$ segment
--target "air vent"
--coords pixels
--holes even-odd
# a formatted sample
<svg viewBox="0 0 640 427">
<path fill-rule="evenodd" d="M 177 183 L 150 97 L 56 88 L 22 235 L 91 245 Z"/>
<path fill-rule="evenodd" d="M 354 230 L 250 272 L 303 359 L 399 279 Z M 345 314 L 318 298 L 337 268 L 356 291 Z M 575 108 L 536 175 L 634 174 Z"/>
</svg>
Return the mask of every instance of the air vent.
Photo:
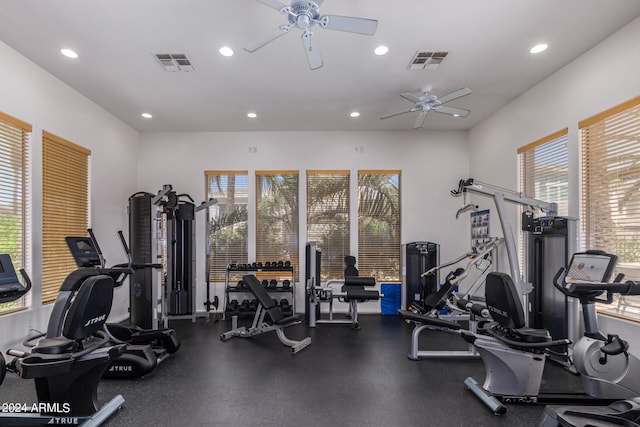
<svg viewBox="0 0 640 427">
<path fill-rule="evenodd" d="M 186 56 L 185 54 L 177 54 L 154 54 L 159 63 L 161 64 L 165 71 L 174 72 L 189 72 L 194 71 L 194 67 Z"/>
<path fill-rule="evenodd" d="M 441 52 L 418 51 L 414 56 L 411 61 L 407 69 L 410 70 L 437 69 L 449 52 Z"/>
</svg>

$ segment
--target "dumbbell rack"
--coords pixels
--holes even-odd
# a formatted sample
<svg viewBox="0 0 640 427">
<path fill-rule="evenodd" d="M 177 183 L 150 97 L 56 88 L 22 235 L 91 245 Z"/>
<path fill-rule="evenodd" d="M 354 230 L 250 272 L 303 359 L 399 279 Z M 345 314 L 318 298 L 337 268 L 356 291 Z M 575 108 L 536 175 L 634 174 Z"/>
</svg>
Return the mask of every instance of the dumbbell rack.
<svg viewBox="0 0 640 427">
<path fill-rule="evenodd" d="M 253 264 L 242 264 L 238 265 L 232 264 L 227 266 L 225 277 L 224 303 L 223 318 L 226 319 L 236 315 L 240 318 L 251 318 L 255 315 L 256 307 L 245 307 L 236 309 L 232 308 L 230 304 L 232 300 L 236 300 L 240 303 L 244 300 L 250 301 L 254 298 L 249 289 L 237 286 L 243 275 L 252 274 L 257 276 L 260 280 L 277 281 L 277 287 L 266 288 L 273 298 L 279 301 L 287 297 L 289 302 L 289 306 L 292 314 L 295 313 L 295 266 L 269 267 L 259 267 Z M 286 288 L 282 287 L 284 280 L 288 280 L 291 284 Z"/>
</svg>

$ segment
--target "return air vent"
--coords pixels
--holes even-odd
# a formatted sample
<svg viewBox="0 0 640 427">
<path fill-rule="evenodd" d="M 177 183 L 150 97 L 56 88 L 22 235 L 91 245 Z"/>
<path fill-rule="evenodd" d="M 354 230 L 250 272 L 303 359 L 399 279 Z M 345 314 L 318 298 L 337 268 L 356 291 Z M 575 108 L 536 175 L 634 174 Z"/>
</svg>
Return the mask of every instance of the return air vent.
<svg viewBox="0 0 640 427">
<path fill-rule="evenodd" d="M 177 54 L 154 54 L 159 63 L 161 64 L 165 71 L 174 72 L 189 72 L 194 71 L 194 68 L 190 61 L 185 54 Z"/>
<path fill-rule="evenodd" d="M 437 69 L 441 63 L 448 54 L 448 52 L 438 51 L 440 52 L 418 51 L 414 56 L 411 61 L 407 69 L 410 70 Z"/>
</svg>

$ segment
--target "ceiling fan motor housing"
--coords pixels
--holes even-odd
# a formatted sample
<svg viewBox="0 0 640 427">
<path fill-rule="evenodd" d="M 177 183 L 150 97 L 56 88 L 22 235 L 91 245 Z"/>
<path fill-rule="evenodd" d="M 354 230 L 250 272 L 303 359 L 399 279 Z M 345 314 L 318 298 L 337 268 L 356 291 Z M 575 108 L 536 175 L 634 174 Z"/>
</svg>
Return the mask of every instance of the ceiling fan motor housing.
<svg viewBox="0 0 640 427">
<path fill-rule="evenodd" d="M 319 18 L 319 7 L 316 3 L 309 1 L 294 1 L 289 7 L 288 19 L 290 23 L 304 29 L 308 28 L 316 22 Z"/>
</svg>

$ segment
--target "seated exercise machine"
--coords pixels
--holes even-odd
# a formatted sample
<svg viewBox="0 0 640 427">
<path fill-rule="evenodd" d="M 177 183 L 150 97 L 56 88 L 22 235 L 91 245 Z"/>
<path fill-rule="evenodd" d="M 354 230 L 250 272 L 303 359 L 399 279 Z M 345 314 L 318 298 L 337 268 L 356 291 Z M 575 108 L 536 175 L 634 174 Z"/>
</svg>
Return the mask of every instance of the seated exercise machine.
<svg viewBox="0 0 640 427">
<path fill-rule="evenodd" d="M 100 409 L 97 399 L 97 389 L 100 378 L 109 364 L 124 352 L 125 344 L 109 345 L 109 338 L 101 330 L 112 306 L 114 279 L 107 275 L 95 275 L 84 280 L 64 319 L 61 335 L 40 340 L 30 353 L 9 349 L 6 354 L 15 357 L 5 365 L 5 360 L 0 352 L 0 384 L 4 378 L 7 370 L 15 373 L 24 379 L 34 379 L 39 403 L 30 405 L 24 403 L 13 413 L 0 412 L 0 424 L 67 424 L 91 426 L 99 425 L 120 409 L 124 402 L 123 396 L 117 395 Z M 8 302 L 20 297 L 30 289 L 31 283 L 24 270 L 19 271 L 27 285 L 23 287 L 19 282 L 9 256 L 3 253 L 0 257 L 0 289 L 9 289 L 9 293 L 0 290 L 0 302 Z"/>
<path fill-rule="evenodd" d="M 502 239 L 492 239 L 481 251 L 473 250 L 454 260 L 435 267 L 423 273 L 423 277 L 433 274 L 438 270 L 456 264 L 465 259 L 470 259 L 465 268 L 458 268 L 449 273 L 438 291 L 429 295 L 425 299 L 423 306 L 412 305 L 408 310 L 399 310 L 398 315 L 415 325 L 412 334 L 411 352 L 407 357 L 412 360 L 420 360 L 424 358 L 444 357 L 453 358 L 476 358 L 480 356 L 471 343 L 466 350 L 419 350 L 419 336 L 426 330 L 436 330 L 459 334 L 464 330 L 459 322 L 464 321 L 469 321 L 468 330 L 475 334 L 477 330 L 477 318 L 489 318 L 489 313 L 485 306 L 473 300 L 478 289 L 484 284 L 488 270 L 492 263 L 493 250 L 502 243 Z M 482 272 L 465 294 L 459 295 L 456 290 L 460 282 L 467 277 L 472 266 L 476 267 Z"/>
<path fill-rule="evenodd" d="M 640 395 L 640 379 L 636 374 L 640 369 L 640 361 L 628 352 L 628 344 L 617 335 L 604 336 L 599 332 L 595 305 L 596 297 L 606 291 L 611 295 L 615 293 L 630 295 L 640 294 L 640 284 L 630 281 L 619 284 L 620 276 L 612 283 L 608 283 L 617 260 L 615 256 L 599 251 L 590 251 L 574 254 L 568 269 L 561 269 L 555 277 L 556 284 L 568 296 L 580 299 L 586 333 L 573 348 L 573 361 L 582 378 L 585 394 L 577 395 L 540 394 L 540 386 L 545 360 L 545 353 L 549 348 L 570 344 L 566 339 L 552 341 L 547 330 L 525 328 L 522 310 L 517 291 L 510 277 L 502 273 L 492 273 L 487 277 L 486 294 L 487 306 L 495 322 L 488 323 L 482 329 L 486 336 L 478 334 L 463 334 L 464 339 L 474 344 L 485 365 L 486 377 L 482 388 L 470 377 L 464 383 L 495 412 L 506 410 L 499 400 L 518 403 L 574 403 L 596 405 Z"/>
<path fill-rule="evenodd" d="M 595 302 L 612 304 L 614 294 L 627 295 L 640 295 L 640 283 L 632 281 L 620 282 L 622 278 L 618 278 L 611 284 L 600 280 L 599 272 L 608 268 L 607 259 L 611 255 L 598 251 L 589 251 L 586 255 L 576 254 L 572 263 L 568 270 L 560 270 L 556 276 L 554 283 L 558 289 L 566 295 L 580 300 L 583 309 L 585 332 L 574 348 L 574 362 L 577 370 L 582 375 L 583 385 L 587 394 L 594 396 L 603 395 L 625 400 L 617 401 L 606 407 L 562 406 L 546 407 L 541 427 L 596 425 L 635 425 L 640 425 L 640 378 L 636 375 L 640 370 L 640 360 L 628 352 L 628 343 L 615 334 L 603 335 L 598 328 L 595 307 Z M 606 291 L 606 299 L 599 298 Z M 586 319 L 596 319 L 595 323 Z"/>
<path fill-rule="evenodd" d="M 358 315 L 358 304 L 363 302 L 379 300 L 383 296 L 377 290 L 365 289 L 377 285 L 374 277 L 360 277 L 356 264 L 356 258 L 352 256 L 345 256 L 345 265 L 344 280 L 329 280 L 322 286 L 320 274 L 321 251 L 314 242 L 309 242 L 306 248 L 306 319 L 308 326 L 313 327 L 320 323 L 333 324 L 351 324 L 352 329 L 359 330 Z M 333 304 L 335 299 L 349 304 L 348 319 L 334 319 Z M 328 319 L 321 319 L 320 303 L 328 303 L 329 308 Z M 339 292 L 335 290 L 334 285 L 342 285 Z"/>
<path fill-rule="evenodd" d="M 256 298 L 258 303 L 255 315 L 252 324 L 250 328 L 243 327 L 238 327 L 237 320 L 237 316 L 232 316 L 232 329 L 220 335 L 221 341 L 226 341 L 234 337 L 248 338 L 268 332 L 275 331 L 280 341 L 291 348 L 292 355 L 297 353 L 311 344 L 311 338 L 307 337 L 298 341 L 290 339 L 285 336 L 284 329 L 288 327 L 301 323 L 300 316 L 296 314 L 285 316 L 280 306 L 276 300 L 272 299 L 259 280 L 253 275 L 244 275 L 243 279 Z"/>
<path fill-rule="evenodd" d="M 93 232 L 89 229 L 89 237 L 67 237 L 66 242 L 79 268 L 68 275 L 65 279 L 60 289 L 50 316 L 46 333 L 30 337 L 25 341 L 25 345 L 30 346 L 37 339 L 42 337 L 51 338 L 61 334 L 65 320 L 69 312 L 73 300 L 87 279 L 93 276 L 106 275 L 113 279 L 115 288 L 121 286 L 126 278 L 136 269 L 147 268 L 153 268 L 153 265 L 139 264 L 133 264 L 130 258 L 127 264 L 115 265 L 109 268 L 105 267 L 105 261 Z M 143 329 L 137 326 L 112 323 L 104 323 L 104 333 L 110 338 L 110 344 L 125 344 L 125 352 L 117 359 L 113 360 L 104 374 L 104 378 L 136 378 L 152 373 L 158 364 L 179 349 L 180 343 L 173 329 Z M 130 255 L 123 234 L 119 232 L 119 236 L 127 254 Z"/>
</svg>

